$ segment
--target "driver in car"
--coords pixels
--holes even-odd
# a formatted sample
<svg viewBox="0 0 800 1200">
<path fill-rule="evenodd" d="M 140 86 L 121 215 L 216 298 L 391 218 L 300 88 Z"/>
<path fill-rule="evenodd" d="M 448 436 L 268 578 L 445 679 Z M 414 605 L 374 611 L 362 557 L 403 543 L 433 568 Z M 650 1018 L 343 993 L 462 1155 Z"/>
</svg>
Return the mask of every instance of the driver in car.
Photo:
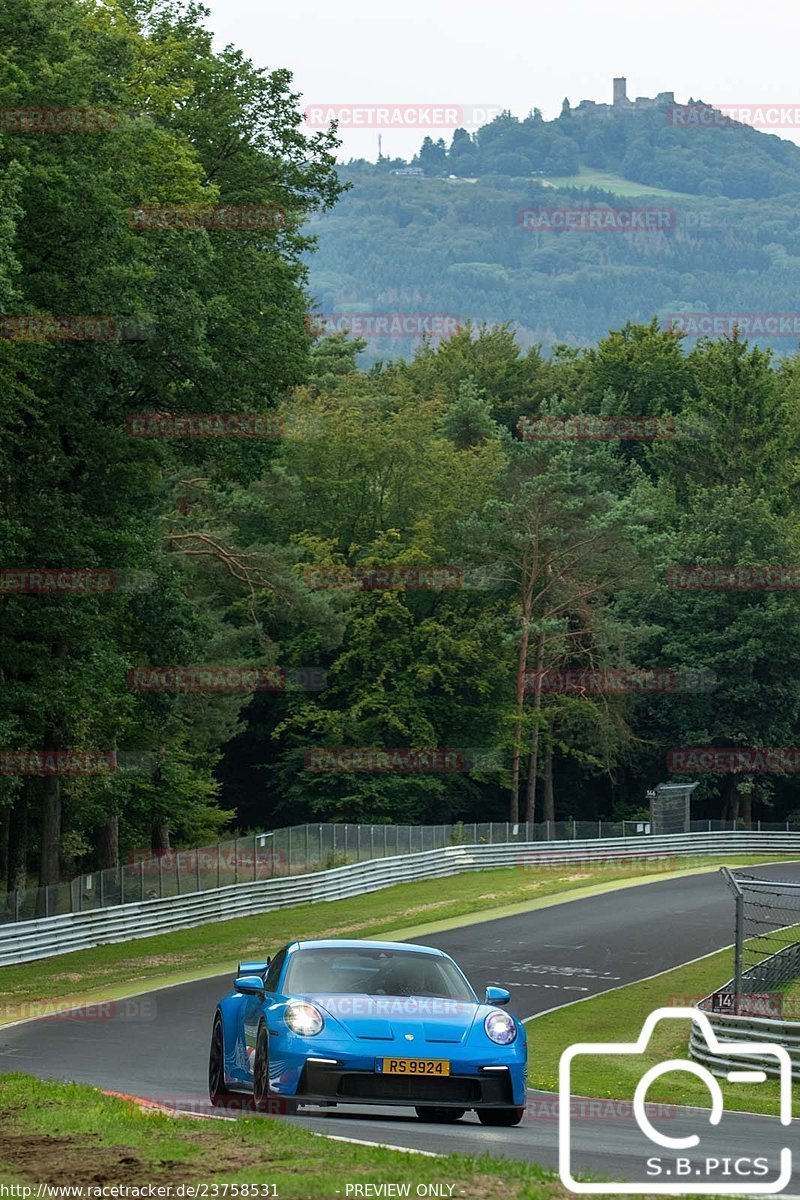
<svg viewBox="0 0 800 1200">
<path fill-rule="evenodd" d="M 387 973 L 383 980 L 382 987 L 383 994 L 389 995 L 406 996 L 422 995 L 428 993 L 426 965 L 424 962 L 415 962 L 412 956 L 406 959 L 396 962 Z"/>
</svg>

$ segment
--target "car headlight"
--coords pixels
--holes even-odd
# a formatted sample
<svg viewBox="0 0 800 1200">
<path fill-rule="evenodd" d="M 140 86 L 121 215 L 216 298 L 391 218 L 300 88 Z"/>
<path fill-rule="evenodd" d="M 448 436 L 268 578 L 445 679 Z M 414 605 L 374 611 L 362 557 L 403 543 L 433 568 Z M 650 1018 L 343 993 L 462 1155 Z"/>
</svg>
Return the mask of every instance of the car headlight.
<svg viewBox="0 0 800 1200">
<path fill-rule="evenodd" d="M 293 1032 L 301 1036 L 314 1036 L 320 1033 L 324 1024 L 322 1016 L 316 1007 L 308 1003 L 296 1002 L 290 1002 L 286 1007 L 284 1015 L 286 1023 Z"/>
<path fill-rule="evenodd" d="M 488 1014 L 484 1022 L 484 1026 L 487 1036 L 494 1042 L 501 1045 L 511 1044 L 517 1038 L 517 1028 L 513 1018 L 506 1013 L 498 1010 Z"/>
</svg>

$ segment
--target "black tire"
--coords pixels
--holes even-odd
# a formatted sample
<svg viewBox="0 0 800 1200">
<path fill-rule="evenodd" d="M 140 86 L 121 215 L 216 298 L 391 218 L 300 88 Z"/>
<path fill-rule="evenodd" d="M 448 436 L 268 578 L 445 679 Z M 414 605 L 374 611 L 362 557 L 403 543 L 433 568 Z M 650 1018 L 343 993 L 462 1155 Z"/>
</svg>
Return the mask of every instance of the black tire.
<svg viewBox="0 0 800 1200">
<path fill-rule="evenodd" d="M 451 1123 L 460 1120 L 466 1113 L 466 1109 L 439 1107 L 424 1107 L 420 1106 L 415 1109 L 418 1120 L 428 1123 Z"/>
<path fill-rule="evenodd" d="M 525 1106 L 490 1109 L 481 1109 L 477 1110 L 479 1120 L 481 1124 L 489 1126 L 513 1127 L 519 1124 L 523 1119 L 525 1112 Z"/>
<path fill-rule="evenodd" d="M 276 1095 L 270 1091 L 269 1076 L 268 1030 L 265 1023 L 262 1019 L 258 1029 L 253 1072 L 253 1102 L 255 1110 L 260 1113 L 275 1115 L 293 1115 L 297 1110 L 297 1103 L 294 1099 Z"/>
<path fill-rule="evenodd" d="M 224 1106 L 228 1100 L 233 1094 L 225 1083 L 224 1062 L 224 1038 L 221 1014 L 217 1011 L 213 1022 L 209 1061 L 208 1080 L 210 1103 L 216 1107 Z"/>
</svg>

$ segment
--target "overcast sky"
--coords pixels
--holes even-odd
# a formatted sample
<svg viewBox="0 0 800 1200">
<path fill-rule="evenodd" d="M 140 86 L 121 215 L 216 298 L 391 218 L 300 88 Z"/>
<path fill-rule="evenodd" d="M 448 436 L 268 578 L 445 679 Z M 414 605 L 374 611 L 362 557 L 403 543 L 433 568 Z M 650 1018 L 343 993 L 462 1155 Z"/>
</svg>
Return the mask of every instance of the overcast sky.
<svg viewBox="0 0 800 1200">
<path fill-rule="evenodd" d="M 800 0 L 675 0 L 648 4 L 643 0 L 553 0 L 545 4 L 538 0 L 394 0 L 212 0 L 210 24 L 220 44 L 232 41 L 261 66 L 290 68 L 306 105 L 389 104 L 509 108 L 520 117 L 537 105 L 548 119 L 556 116 L 566 94 L 573 105 L 583 98 L 610 101 L 613 75 L 627 76 L 629 97 L 673 90 L 679 103 L 692 97 L 719 104 L 797 106 L 800 114 L 800 82 L 797 69 Z M 340 158 L 377 156 L 377 129 L 344 132 Z M 410 156 L 420 145 L 421 135 L 414 129 L 383 130 L 383 154 Z M 780 134 L 800 143 L 800 115 Z M 431 129 L 432 136 L 451 139 L 452 128 Z"/>
</svg>

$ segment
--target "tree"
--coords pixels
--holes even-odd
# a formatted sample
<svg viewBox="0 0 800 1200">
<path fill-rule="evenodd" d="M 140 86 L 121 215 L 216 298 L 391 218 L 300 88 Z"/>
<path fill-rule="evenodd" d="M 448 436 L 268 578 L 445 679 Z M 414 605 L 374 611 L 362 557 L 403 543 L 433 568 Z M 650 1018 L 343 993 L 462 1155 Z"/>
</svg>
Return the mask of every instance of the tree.
<svg viewBox="0 0 800 1200">
<path fill-rule="evenodd" d="M 687 360 L 695 378 L 680 420 L 690 435 L 654 446 L 649 455 L 659 474 L 660 550 L 658 556 L 659 585 L 652 596 L 634 605 L 640 619 L 652 624 L 651 661 L 709 677 L 707 689 L 646 704 L 638 718 L 643 735 L 663 747 L 779 747 L 790 744 L 798 717 L 798 692 L 792 683 L 800 608 L 796 591 L 742 586 L 734 579 L 719 588 L 683 588 L 680 567 L 707 566 L 721 568 L 793 564 L 798 558 L 794 495 L 794 463 L 797 452 L 797 409 L 791 404 L 793 370 L 771 371 L 769 356 L 737 338 L 700 344 Z M 780 779 L 729 772 L 720 778 L 704 778 L 700 798 L 714 803 L 721 816 L 749 823 L 753 798 L 769 807 Z"/>
<path fill-rule="evenodd" d="M 627 497 L 611 451 L 608 446 L 530 442 L 509 444 L 508 470 L 500 498 L 491 500 L 471 528 L 474 542 L 496 563 L 502 579 L 517 593 L 512 615 L 516 626 L 516 666 L 513 702 L 509 716 L 512 732 L 512 765 L 508 820 L 519 821 L 519 796 L 524 736 L 528 732 L 530 745 L 525 821 L 534 821 L 544 671 L 560 656 L 572 658 L 579 651 L 604 658 L 603 610 L 624 581 L 631 585 L 640 571 L 635 562 L 635 534 L 644 518 L 633 516 L 643 492 Z M 526 711 L 526 694 L 532 692 L 532 703 Z M 534 682 L 529 690 L 529 668 Z"/>
<path fill-rule="evenodd" d="M 435 143 L 430 136 L 426 136 L 419 153 L 418 160 L 426 175 L 433 175 L 440 174 L 447 168 L 447 153 L 444 139 L 438 139 Z"/>
<path fill-rule="evenodd" d="M 35 108 L 41 94 L 40 62 L 49 61 L 48 101 L 53 105 L 106 108 L 115 116 L 111 129 L 53 135 L 7 132 L 1 150 L 0 288 L 6 312 L 107 316 L 110 336 L 100 341 L 1 341 L 3 447 L 3 565 L 61 569 L 110 568 L 121 585 L 102 595 L 4 595 L 0 645 L 5 745 L 27 749 L 156 750 L 182 764 L 194 785 L 185 789 L 214 826 L 213 748 L 188 738 L 186 722 L 171 722 L 156 735 L 127 686 L 127 671 L 149 650 L 166 651 L 161 603 L 171 598 L 177 564 L 170 571 L 165 552 L 195 564 L 205 531 L 172 528 L 183 482 L 202 476 L 213 491 L 259 474 L 273 449 L 263 443 L 168 446 L 129 438 L 125 419 L 136 412 L 268 411 L 306 369 L 309 340 L 303 324 L 305 270 L 299 260 L 310 244 L 299 226 L 306 211 L 329 204 L 340 189 L 333 171 L 333 136 L 302 137 L 300 113 L 286 73 L 264 74 L 231 48 L 215 54 L 197 9 L 172 5 L 120 9 L 12 0 L 0 18 L 20 108 Z M 39 883 L 58 881 L 60 837 L 65 820 L 97 824 L 103 855 L 112 857 L 121 810 L 136 789 L 51 776 L 4 785 L 14 802 L 5 842 L 13 876 L 19 882 L 29 822 L 40 843 Z M 272 205 L 285 213 L 285 221 L 248 233 L 201 228 L 136 231 L 125 213 L 131 205 Z M 130 815 L 132 838 L 176 795 L 174 770 L 150 777 L 151 814 Z M 203 624 L 189 603 L 170 610 L 172 649 Z M 144 598 L 124 580 L 137 574 L 151 582 Z M 224 545 L 212 551 L 224 572 L 232 561 Z M 196 811 L 186 827 L 204 826 Z"/>
<path fill-rule="evenodd" d="M 305 754 L 316 747 L 459 749 L 485 746 L 487 733 L 486 702 L 493 695 L 500 700 L 502 676 L 494 649 L 498 613 L 480 590 L 458 587 L 465 555 L 458 531 L 459 518 L 485 501 L 503 464 L 496 429 L 474 388 L 466 385 L 452 408 L 432 399 L 421 404 L 403 371 L 390 369 L 372 376 L 345 376 L 332 393 L 298 390 L 286 408 L 288 434 L 277 468 L 292 490 L 271 516 L 280 538 L 305 549 L 305 566 L 352 568 L 372 564 L 401 567 L 448 567 L 444 590 L 436 587 L 321 592 L 342 612 L 343 626 L 334 644 L 324 645 L 308 628 L 302 635 L 304 662 L 317 655 L 327 670 L 327 687 L 321 695 L 289 697 L 279 716 L 259 707 L 264 733 L 276 743 L 277 759 L 269 773 L 280 789 L 283 807 L 332 820 L 359 815 L 368 820 L 434 820 L 463 811 L 466 796 L 475 793 L 475 782 L 462 783 L 460 773 L 404 775 L 353 772 L 317 773 L 305 767 Z"/>
</svg>

